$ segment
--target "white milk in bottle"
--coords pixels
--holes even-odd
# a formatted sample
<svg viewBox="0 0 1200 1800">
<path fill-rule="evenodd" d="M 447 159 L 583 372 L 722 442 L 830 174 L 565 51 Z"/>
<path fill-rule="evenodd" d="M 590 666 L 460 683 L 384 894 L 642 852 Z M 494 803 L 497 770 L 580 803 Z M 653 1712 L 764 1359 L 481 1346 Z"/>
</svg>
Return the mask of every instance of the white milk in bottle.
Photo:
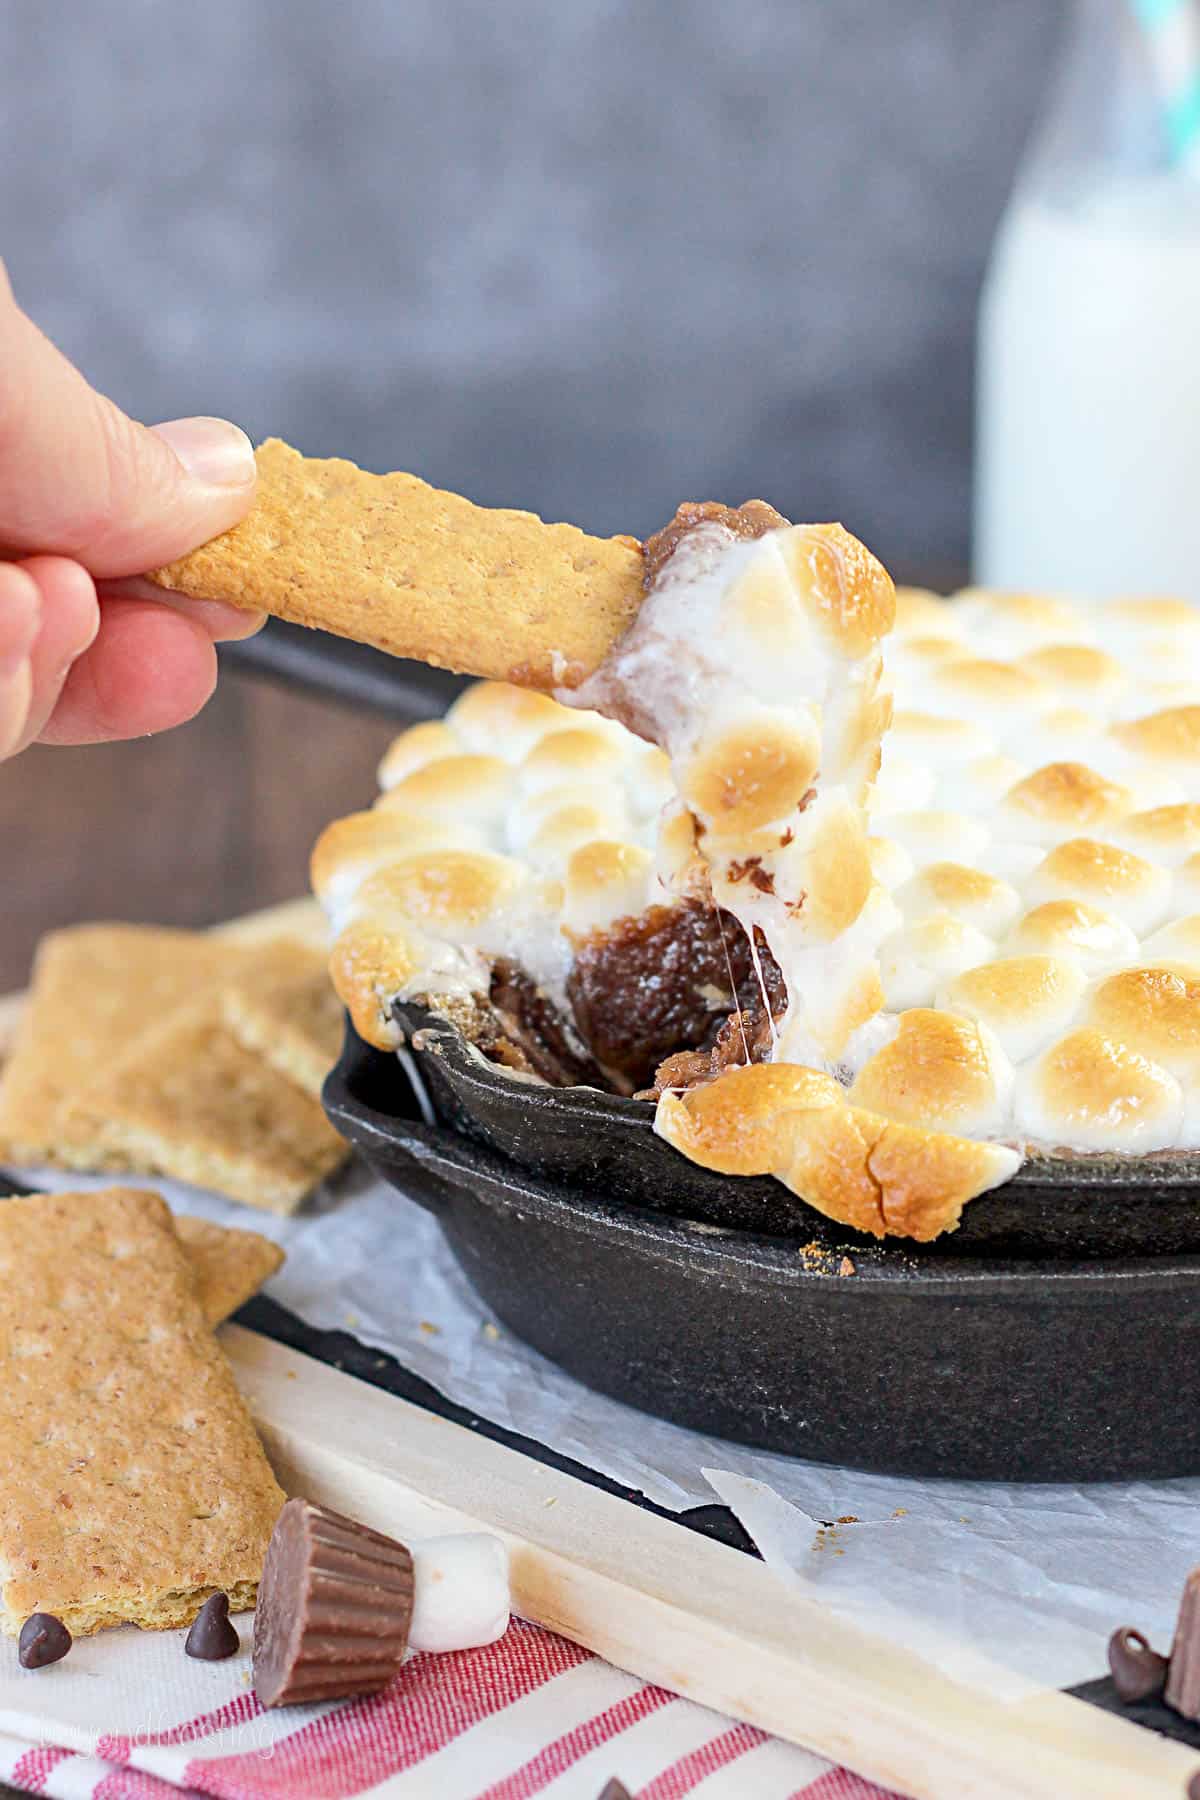
<svg viewBox="0 0 1200 1800">
<path fill-rule="evenodd" d="M 1051 117 L 1014 194 L 993 249 L 981 305 L 978 340 L 974 576 L 981 584 L 1102 596 L 1135 592 L 1179 593 L 1200 603 L 1200 175 L 1173 164 L 1160 132 L 1158 100 L 1129 14 L 1096 0 L 1081 0 L 1071 59 Z"/>
</svg>

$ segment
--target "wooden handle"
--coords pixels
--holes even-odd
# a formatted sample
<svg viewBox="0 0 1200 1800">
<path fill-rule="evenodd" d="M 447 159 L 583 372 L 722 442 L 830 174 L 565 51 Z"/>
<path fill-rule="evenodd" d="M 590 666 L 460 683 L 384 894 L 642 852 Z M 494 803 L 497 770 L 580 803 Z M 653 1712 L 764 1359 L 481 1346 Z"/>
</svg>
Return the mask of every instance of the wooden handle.
<svg viewBox="0 0 1200 1800">
<path fill-rule="evenodd" d="M 757 1561 L 240 1328 L 224 1327 L 222 1338 L 283 1486 L 398 1535 L 486 1529 L 503 1537 L 511 1552 L 515 1611 L 591 1649 L 625 1670 L 818 1752 L 920 1800 L 1071 1800 L 1179 1800 L 1200 1756 L 1060 1693 L 1007 1705 L 836 1616 Z"/>
</svg>

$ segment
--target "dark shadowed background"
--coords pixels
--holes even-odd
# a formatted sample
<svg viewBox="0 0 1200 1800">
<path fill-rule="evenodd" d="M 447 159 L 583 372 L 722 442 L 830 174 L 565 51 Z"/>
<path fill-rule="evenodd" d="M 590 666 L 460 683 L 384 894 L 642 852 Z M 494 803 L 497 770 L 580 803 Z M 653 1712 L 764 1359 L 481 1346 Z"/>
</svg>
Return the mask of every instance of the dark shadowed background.
<svg viewBox="0 0 1200 1800">
<path fill-rule="evenodd" d="M 1063 0 L 366 0 L 208 0 L 188 7 L 156 0 L 40 0 L 0 11 L 0 247 L 21 300 L 103 389 L 144 419 L 214 411 L 318 453 L 346 453 L 374 468 L 407 467 L 484 502 L 522 505 L 603 532 L 648 532 L 684 497 L 768 497 L 794 516 L 841 518 L 898 566 L 961 561 L 967 542 L 973 317 L 985 254 L 1060 33 Z"/>
</svg>

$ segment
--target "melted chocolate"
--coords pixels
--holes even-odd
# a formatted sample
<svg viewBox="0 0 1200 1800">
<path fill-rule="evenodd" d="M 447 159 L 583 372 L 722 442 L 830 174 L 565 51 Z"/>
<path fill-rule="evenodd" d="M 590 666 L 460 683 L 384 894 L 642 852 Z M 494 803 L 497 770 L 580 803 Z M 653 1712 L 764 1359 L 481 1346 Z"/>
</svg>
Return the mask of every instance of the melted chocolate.
<svg viewBox="0 0 1200 1800">
<path fill-rule="evenodd" d="M 648 539 L 644 546 L 644 586 L 648 592 L 683 539 L 698 526 L 708 524 L 720 525 L 736 539 L 755 539 L 788 525 L 789 521 L 766 502 L 759 500 L 750 500 L 735 508 L 716 502 L 683 503 L 667 525 Z"/>
</svg>

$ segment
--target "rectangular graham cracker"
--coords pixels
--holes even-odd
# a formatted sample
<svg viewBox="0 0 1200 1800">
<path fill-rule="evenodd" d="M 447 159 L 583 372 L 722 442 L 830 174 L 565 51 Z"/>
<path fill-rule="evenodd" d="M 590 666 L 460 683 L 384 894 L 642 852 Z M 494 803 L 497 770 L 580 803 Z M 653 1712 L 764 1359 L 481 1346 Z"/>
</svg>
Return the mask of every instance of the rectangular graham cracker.
<svg viewBox="0 0 1200 1800">
<path fill-rule="evenodd" d="M 203 1316 L 184 1251 L 166 1206 L 156 1194 L 117 1188 L 84 1195 L 40 1195 L 0 1205 L 0 1627 L 12 1634 L 33 1611 L 52 1612 L 77 1636 L 125 1621 L 158 1630 L 188 1623 L 209 1594 L 224 1589 L 236 1610 L 252 1606 L 270 1532 L 283 1501 L 226 1360 Z"/>
<path fill-rule="evenodd" d="M 547 524 L 528 512 L 486 509 L 405 473 L 371 474 L 342 459 L 310 459 L 275 438 L 257 451 L 258 489 L 252 512 L 235 528 L 150 577 L 165 587 L 193 596 L 223 600 L 454 670 L 541 687 L 574 686 L 596 667 L 634 618 L 642 600 L 643 555 L 634 538 L 594 539 L 570 524 Z"/>
<path fill-rule="evenodd" d="M 285 1260 L 283 1250 L 270 1239 L 256 1232 L 225 1227 L 192 1215 L 175 1215 L 174 1222 L 194 1278 L 198 1300 L 207 1323 L 214 1328 L 232 1314 L 280 1268 Z"/>
<path fill-rule="evenodd" d="M 0 1085 L 0 1156 L 21 1164 L 60 1162 L 83 1168 L 128 1167 L 118 1158 L 101 1164 L 67 1156 L 59 1127 L 65 1104 L 141 1035 L 198 992 L 234 976 L 254 952 L 198 933 L 124 924 L 93 924 L 52 933 L 43 939 L 35 961 L 29 996 Z"/>
<path fill-rule="evenodd" d="M 329 976 L 327 954 L 297 942 L 281 941 L 265 946 L 252 962 L 221 990 L 224 1025 L 244 1049 L 260 1055 L 279 1072 L 318 1100 L 324 1080 L 338 1058 L 344 1030 L 343 1009 Z"/>
<path fill-rule="evenodd" d="M 91 1166 L 105 1166 L 114 1157 L 139 1170 L 192 1182 L 269 1211 L 288 1213 L 346 1157 L 348 1147 L 330 1126 L 318 1102 L 253 1053 L 242 1048 L 223 1026 L 220 992 L 214 992 L 171 1014 L 163 1023 L 146 1032 L 79 1091 L 63 1113 L 60 1129 L 67 1153 Z"/>
</svg>

